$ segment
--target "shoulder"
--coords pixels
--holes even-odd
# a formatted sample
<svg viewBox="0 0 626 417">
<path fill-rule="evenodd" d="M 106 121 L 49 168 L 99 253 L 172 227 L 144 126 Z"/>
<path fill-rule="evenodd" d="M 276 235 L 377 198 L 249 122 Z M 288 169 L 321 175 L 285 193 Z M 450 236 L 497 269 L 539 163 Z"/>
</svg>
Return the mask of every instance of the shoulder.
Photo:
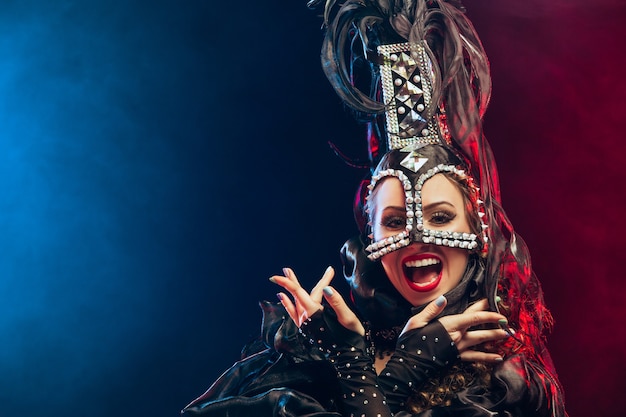
<svg viewBox="0 0 626 417">
<path fill-rule="evenodd" d="M 515 406 L 539 416 L 566 416 L 561 388 L 556 377 L 541 362 L 529 358 L 524 355 L 512 355 L 494 370 L 492 383 L 495 389 L 503 393 L 502 403 Z"/>
</svg>

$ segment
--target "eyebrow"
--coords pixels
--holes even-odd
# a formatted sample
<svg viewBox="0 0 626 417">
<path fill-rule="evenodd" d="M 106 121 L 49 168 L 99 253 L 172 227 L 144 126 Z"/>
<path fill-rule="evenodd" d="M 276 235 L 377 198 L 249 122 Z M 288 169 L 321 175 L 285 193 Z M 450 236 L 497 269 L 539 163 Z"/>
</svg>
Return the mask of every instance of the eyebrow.
<svg viewBox="0 0 626 417">
<path fill-rule="evenodd" d="M 447 201 L 437 201 L 439 202 L 434 202 L 422 207 L 422 211 L 430 210 L 442 205 L 452 207 L 450 208 L 456 209 L 456 207 L 451 203 Z M 390 210 L 405 211 L 407 207 L 403 206 L 387 206 L 385 207 L 384 207 L 383 211 Z"/>
<path fill-rule="evenodd" d="M 437 207 L 443 205 L 448 206 L 454 209 L 456 209 L 456 207 L 451 203 L 447 201 L 440 201 L 438 202 L 434 202 L 429 204 L 425 206 L 423 206 L 422 210 L 429 210 Z"/>
<path fill-rule="evenodd" d="M 383 211 L 390 210 L 406 211 L 406 206 L 388 206 L 384 207 Z"/>
</svg>

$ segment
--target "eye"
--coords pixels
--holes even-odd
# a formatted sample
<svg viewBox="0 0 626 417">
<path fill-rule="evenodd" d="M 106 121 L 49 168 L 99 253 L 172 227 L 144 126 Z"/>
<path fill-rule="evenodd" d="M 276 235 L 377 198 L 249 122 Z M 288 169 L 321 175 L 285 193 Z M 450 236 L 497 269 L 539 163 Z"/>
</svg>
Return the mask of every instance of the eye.
<svg viewBox="0 0 626 417">
<path fill-rule="evenodd" d="M 381 219 L 381 225 L 388 229 L 395 230 L 404 229 L 406 225 L 406 220 L 404 216 L 393 215 L 391 216 L 386 216 Z"/>
<path fill-rule="evenodd" d="M 431 215 L 429 221 L 431 224 L 438 225 L 444 225 L 450 223 L 456 216 L 456 214 L 448 211 L 443 210 L 435 212 Z"/>
</svg>

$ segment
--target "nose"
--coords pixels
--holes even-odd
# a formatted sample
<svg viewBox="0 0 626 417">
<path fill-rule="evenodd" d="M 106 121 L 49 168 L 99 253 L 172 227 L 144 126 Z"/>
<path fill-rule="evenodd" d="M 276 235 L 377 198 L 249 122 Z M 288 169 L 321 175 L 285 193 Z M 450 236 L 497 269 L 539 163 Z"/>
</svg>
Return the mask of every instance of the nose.
<svg viewBox="0 0 626 417">
<path fill-rule="evenodd" d="M 409 238 L 412 243 L 416 243 L 420 244 L 424 243 L 423 238 L 423 233 L 421 230 L 417 230 L 419 229 L 415 227 L 411 230 Z"/>
</svg>

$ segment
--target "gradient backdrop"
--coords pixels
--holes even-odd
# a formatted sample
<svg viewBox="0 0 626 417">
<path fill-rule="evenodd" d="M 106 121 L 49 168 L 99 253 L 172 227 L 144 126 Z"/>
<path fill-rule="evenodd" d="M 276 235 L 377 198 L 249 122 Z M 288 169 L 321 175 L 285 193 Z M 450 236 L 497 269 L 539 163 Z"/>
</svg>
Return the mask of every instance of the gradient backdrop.
<svg viewBox="0 0 626 417">
<path fill-rule="evenodd" d="M 320 21 L 301 1 L 233 2 L 209 0 L 79 1 L 3 0 L 0 13 L 0 416 L 174 416 L 238 357 L 239 348 L 257 333 L 260 315 L 256 303 L 260 298 L 274 300 L 277 289 L 266 278 L 290 265 L 306 283 L 313 284 L 328 264 L 338 266 L 338 249 L 355 231 L 351 211 L 352 194 L 363 173 L 343 165 L 326 146 L 330 139 L 351 156 L 363 156 L 361 129 L 345 112 L 323 76 L 319 65 Z M 485 127 L 499 163 L 505 209 L 528 244 L 557 324 L 549 343 L 566 392 L 570 416 L 621 416 L 626 369 L 624 240 L 626 225 L 624 118 L 626 90 L 626 3 L 622 0 L 474 0 L 466 4 L 492 61 L 494 92 Z"/>
</svg>

